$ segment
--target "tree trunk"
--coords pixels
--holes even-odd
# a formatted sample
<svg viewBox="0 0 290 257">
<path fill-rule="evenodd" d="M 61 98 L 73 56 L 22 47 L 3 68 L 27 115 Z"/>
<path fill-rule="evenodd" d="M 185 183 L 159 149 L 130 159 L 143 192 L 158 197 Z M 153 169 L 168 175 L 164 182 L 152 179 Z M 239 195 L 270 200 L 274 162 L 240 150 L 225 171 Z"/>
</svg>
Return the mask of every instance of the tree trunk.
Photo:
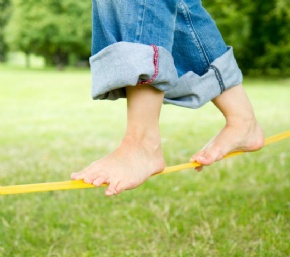
<svg viewBox="0 0 290 257">
<path fill-rule="evenodd" d="M 29 52 L 25 52 L 25 64 L 26 68 L 30 68 L 31 66 L 30 57 L 30 53 Z"/>
</svg>

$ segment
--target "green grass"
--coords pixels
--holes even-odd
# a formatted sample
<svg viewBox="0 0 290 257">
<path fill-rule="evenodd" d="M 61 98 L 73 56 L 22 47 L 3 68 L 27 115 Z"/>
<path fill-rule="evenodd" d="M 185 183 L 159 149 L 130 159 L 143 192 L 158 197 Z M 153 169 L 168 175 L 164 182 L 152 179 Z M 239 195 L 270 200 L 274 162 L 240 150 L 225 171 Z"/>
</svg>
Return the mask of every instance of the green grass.
<svg viewBox="0 0 290 257">
<path fill-rule="evenodd" d="M 289 139 L 267 147 L 258 152 L 246 154 L 216 163 L 201 173 L 189 170 L 152 178 L 135 190 L 125 192 L 118 196 L 110 198 L 105 197 L 103 188 L 4 196 L 0 196 L 0 257 L 57 257 L 61 256 L 77 257 L 146 256 L 161 257 L 226 256 L 233 257 L 252 256 L 271 257 L 290 256 L 290 164 Z M 92 101 L 90 97 L 90 76 L 88 71 L 71 71 L 61 72 L 37 70 L 29 71 L 20 69 L 14 70 L 6 67 L 0 70 L 0 185 L 9 185 L 69 180 L 70 173 L 81 169 L 93 161 L 114 149 L 118 145 L 125 128 L 126 101 Z M 222 127 L 224 121 L 222 115 L 209 103 L 199 110 L 190 110 L 167 105 L 163 109 L 160 123 L 165 157 L 168 166 L 188 162 L 189 158 Z M 290 129 L 290 80 L 246 79 L 246 89 L 253 103 L 258 118 L 268 136 Z"/>
</svg>

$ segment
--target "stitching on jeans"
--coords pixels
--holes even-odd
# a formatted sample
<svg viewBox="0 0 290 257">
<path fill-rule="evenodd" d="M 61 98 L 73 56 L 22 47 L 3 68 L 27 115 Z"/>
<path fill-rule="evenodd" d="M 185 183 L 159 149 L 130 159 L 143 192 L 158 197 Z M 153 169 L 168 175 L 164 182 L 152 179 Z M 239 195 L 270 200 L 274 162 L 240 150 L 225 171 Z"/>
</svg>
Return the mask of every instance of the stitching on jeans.
<svg viewBox="0 0 290 257">
<path fill-rule="evenodd" d="M 143 0 L 143 1 L 142 5 L 140 2 L 140 8 L 139 10 L 137 24 L 135 38 L 135 42 L 139 43 L 142 36 L 144 23 L 144 22 L 146 11 L 146 0 Z"/>
<path fill-rule="evenodd" d="M 183 0 L 180 1 L 180 6 L 183 12 L 183 14 L 189 28 L 189 29 L 193 36 L 193 40 L 198 49 L 200 53 L 204 58 L 203 58 L 208 66 L 210 63 L 208 56 L 206 53 L 206 52 L 195 29 L 193 25 L 193 22 L 191 18 L 190 13 L 186 4 Z"/>
<path fill-rule="evenodd" d="M 138 84 L 148 84 L 153 82 L 156 78 L 159 72 L 158 61 L 159 55 L 159 51 L 157 46 L 155 45 L 150 45 L 153 47 L 154 53 L 154 57 L 153 61 L 154 67 L 154 73 L 151 79 L 143 81 L 142 81 Z"/>
<path fill-rule="evenodd" d="M 219 83 L 221 91 L 222 94 L 225 90 L 226 89 L 221 75 L 219 70 L 216 66 L 212 65 L 211 66 L 210 64 L 209 69 L 213 69 L 215 73 L 217 79 Z"/>
</svg>

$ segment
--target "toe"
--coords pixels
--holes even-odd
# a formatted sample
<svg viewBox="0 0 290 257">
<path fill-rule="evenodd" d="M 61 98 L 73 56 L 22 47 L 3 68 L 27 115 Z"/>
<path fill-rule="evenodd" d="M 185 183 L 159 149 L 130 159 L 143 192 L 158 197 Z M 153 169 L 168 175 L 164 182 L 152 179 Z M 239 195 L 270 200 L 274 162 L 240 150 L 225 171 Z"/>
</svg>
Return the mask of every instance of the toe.
<svg viewBox="0 0 290 257">
<path fill-rule="evenodd" d="M 106 190 L 105 195 L 107 196 L 111 196 L 116 195 L 120 192 L 117 191 L 117 187 L 119 183 L 119 180 L 112 180 L 114 181 L 110 181 L 110 183 L 107 189 Z"/>
<path fill-rule="evenodd" d="M 197 153 L 191 157 L 190 162 L 197 162 L 197 158 L 200 156 L 202 156 L 206 153 L 203 151 L 201 151 Z"/>
<path fill-rule="evenodd" d="M 78 175 L 79 174 L 75 172 L 71 174 L 71 178 L 72 180 L 76 180 Z"/>
<path fill-rule="evenodd" d="M 119 194 L 125 190 L 125 185 L 121 184 L 123 183 L 118 183 L 117 187 L 116 185 L 116 190 L 115 190 L 117 194 Z"/>
<path fill-rule="evenodd" d="M 71 179 L 76 180 L 80 180 L 85 178 L 86 174 L 86 170 L 82 170 L 84 171 L 76 172 L 71 174 Z"/>
<path fill-rule="evenodd" d="M 93 184 L 94 181 L 101 177 L 104 177 L 106 180 L 106 177 L 102 176 L 102 172 L 101 174 L 98 170 L 91 169 L 84 177 L 84 179 L 83 177 L 85 183 L 92 184 Z"/>
<path fill-rule="evenodd" d="M 104 184 L 105 184 L 105 183 L 107 180 L 107 178 L 103 177 L 99 177 L 93 181 L 93 185 L 98 187 Z"/>
<path fill-rule="evenodd" d="M 205 155 L 203 156 L 199 156 L 196 158 L 196 162 L 197 162 L 202 165 L 209 165 L 213 163 L 214 162 L 212 157 L 209 155 Z"/>
</svg>

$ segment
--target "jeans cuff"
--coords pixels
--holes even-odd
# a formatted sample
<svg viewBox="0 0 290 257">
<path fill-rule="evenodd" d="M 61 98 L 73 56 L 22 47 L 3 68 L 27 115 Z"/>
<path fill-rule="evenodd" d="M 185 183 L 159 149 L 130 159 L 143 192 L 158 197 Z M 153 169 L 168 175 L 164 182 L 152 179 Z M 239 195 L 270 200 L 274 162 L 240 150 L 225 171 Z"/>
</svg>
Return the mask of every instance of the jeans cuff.
<svg viewBox="0 0 290 257">
<path fill-rule="evenodd" d="M 105 48 L 90 58 L 92 78 L 92 95 L 93 99 L 104 99 L 113 100 L 126 97 L 125 86 L 134 86 L 138 84 L 149 84 L 158 89 L 165 92 L 164 103 L 168 103 L 190 108 L 198 108 L 205 104 L 228 89 L 241 83 L 243 78 L 242 73 L 237 64 L 231 47 L 221 56 L 213 61 L 209 66 L 204 75 L 200 76 L 192 71 L 190 71 L 178 78 L 177 72 L 171 54 L 164 48 L 136 43 L 122 42 L 118 42 Z"/>
<path fill-rule="evenodd" d="M 177 72 L 171 55 L 164 47 L 151 46 L 137 43 L 123 42 L 118 42 L 107 47 L 91 57 L 90 60 L 92 79 L 92 95 L 93 99 L 105 99 L 114 100 L 126 97 L 125 86 L 134 86 L 138 84 L 149 84 L 162 91 L 167 91 L 176 84 L 177 76 Z"/>
<path fill-rule="evenodd" d="M 191 71 L 188 72 L 179 78 L 176 86 L 165 93 L 165 97 L 164 102 L 185 107 L 192 108 L 198 108 L 210 101 L 214 98 L 221 94 L 226 90 L 242 83 L 243 77 L 241 70 L 239 68 L 234 56 L 232 47 L 228 47 L 228 51 L 218 58 L 213 61 L 209 66 L 208 69 L 204 75 L 200 76 L 195 73 Z"/>
</svg>

